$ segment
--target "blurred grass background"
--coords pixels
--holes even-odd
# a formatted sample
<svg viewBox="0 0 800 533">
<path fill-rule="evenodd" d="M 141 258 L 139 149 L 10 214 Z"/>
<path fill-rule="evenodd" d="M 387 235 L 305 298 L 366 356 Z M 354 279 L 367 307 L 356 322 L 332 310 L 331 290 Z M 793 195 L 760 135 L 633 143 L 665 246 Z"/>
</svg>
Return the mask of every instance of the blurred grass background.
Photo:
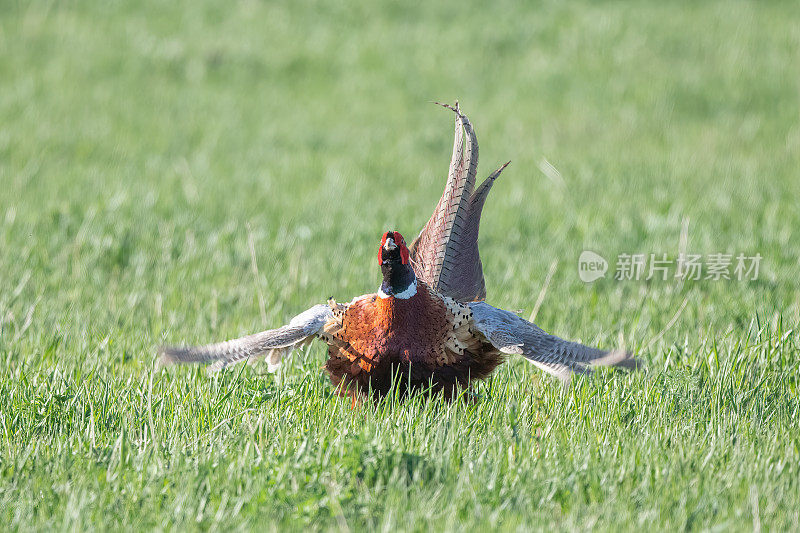
<svg viewBox="0 0 800 533">
<path fill-rule="evenodd" d="M 271 527 L 449 529 L 496 527 L 705 529 L 796 528 L 800 519 L 797 325 L 799 320 L 800 10 L 795 2 L 456 2 L 428 3 L 310 2 L 0 2 L 0 430 L 0 499 L 8 527 L 23 529 Z M 335 400 L 319 368 L 325 355 L 320 345 L 299 356 L 277 377 L 247 367 L 209 380 L 201 370 L 153 371 L 154 348 L 161 342 L 206 342 L 272 327 L 331 295 L 341 300 L 376 289 L 380 276 L 373 259 L 380 233 L 391 226 L 411 239 L 428 218 L 444 184 L 452 139 L 452 115 L 429 102 L 457 100 L 474 123 L 481 146 L 479 178 L 510 159 L 487 204 L 480 235 L 490 304 L 530 314 L 552 261 L 558 262 L 536 321 L 548 331 L 592 344 L 642 349 L 651 371 L 645 376 L 605 375 L 581 381 L 567 394 L 517 360 L 498 371 L 474 406 L 420 399 L 353 413 Z M 675 258 L 683 224 L 688 224 L 688 252 L 762 254 L 760 279 L 753 282 L 580 282 L 576 257 L 588 248 L 613 261 L 619 253 L 666 253 Z M 252 274 L 248 238 L 254 242 L 260 274 Z M 658 341 L 651 344 L 685 302 L 686 307 Z"/>
</svg>

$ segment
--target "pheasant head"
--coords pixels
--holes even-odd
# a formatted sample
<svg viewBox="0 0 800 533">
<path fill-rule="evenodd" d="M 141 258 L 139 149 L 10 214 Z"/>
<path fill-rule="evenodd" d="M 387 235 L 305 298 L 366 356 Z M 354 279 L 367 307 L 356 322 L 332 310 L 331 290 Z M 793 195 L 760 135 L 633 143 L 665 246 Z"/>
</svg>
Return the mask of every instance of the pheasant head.
<svg viewBox="0 0 800 533">
<path fill-rule="evenodd" d="M 401 234 L 396 231 L 388 231 L 383 234 L 378 256 L 383 277 L 383 281 L 378 293 L 381 298 L 393 298 L 406 299 L 416 294 L 416 278 L 409 260 L 409 251 Z"/>
</svg>

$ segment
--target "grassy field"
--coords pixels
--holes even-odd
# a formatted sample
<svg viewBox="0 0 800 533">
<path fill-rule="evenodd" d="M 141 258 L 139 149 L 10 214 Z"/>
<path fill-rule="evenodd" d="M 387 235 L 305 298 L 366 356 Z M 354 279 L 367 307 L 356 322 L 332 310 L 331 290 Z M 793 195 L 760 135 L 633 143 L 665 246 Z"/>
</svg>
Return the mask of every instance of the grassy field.
<svg viewBox="0 0 800 533">
<path fill-rule="evenodd" d="M 160 529 L 554 529 L 797 530 L 800 526 L 800 376 L 797 329 L 800 311 L 800 9 L 795 2 L 721 2 L 451 3 L 237 2 L 0 2 L 0 520 L 11 530 Z M 478 386 L 476 403 L 421 398 L 355 409 L 336 399 L 320 368 L 325 356 L 321 343 L 295 356 L 276 376 L 246 365 L 209 378 L 201 368 L 156 369 L 155 348 L 162 342 L 208 342 L 276 326 L 331 295 L 342 301 L 377 288 L 380 277 L 374 259 L 381 232 L 393 227 L 411 239 L 428 217 L 443 187 L 452 139 L 452 114 L 429 103 L 459 99 L 475 125 L 481 145 L 481 176 L 511 158 L 486 207 L 481 242 L 490 303 L 528 316 L 543 293 L 536 322 L 548 331 L 594 345 L 627 345 L 648 362 L 646 374 L 603 373 L 575 380 L 569 390 L 517 359 Z M 666 253 L 673 258 L 681 251 L 762 255 L 758 281 L 614 281 L 612 264 L 619 253 Z M 589 285 L 578 278 L 577 257 L 588 248 L 612 262 L 608 276 Z M 253 241 L 259 274 L 252 269 L 249 241 Z"/>
</svg>

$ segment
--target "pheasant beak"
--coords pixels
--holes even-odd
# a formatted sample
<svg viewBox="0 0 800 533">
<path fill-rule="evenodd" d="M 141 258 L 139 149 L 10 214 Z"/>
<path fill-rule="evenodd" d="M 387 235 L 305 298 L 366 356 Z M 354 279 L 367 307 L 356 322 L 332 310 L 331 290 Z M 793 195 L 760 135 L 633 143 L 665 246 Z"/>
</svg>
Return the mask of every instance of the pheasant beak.
<svg viewBox="0 0 800 533">
<path fill-rule="evenodd" d="M 389 261 L 388 257 L 384 262 L 384 254 L 395 256 L 399 253 L 401 263 L 405 265 L 409 264 L 409 251 L 401 234 L 395 231 L 389 231 L 384 234 L 382 238 L 378 256 L 380 266 Z"/>
</svg>

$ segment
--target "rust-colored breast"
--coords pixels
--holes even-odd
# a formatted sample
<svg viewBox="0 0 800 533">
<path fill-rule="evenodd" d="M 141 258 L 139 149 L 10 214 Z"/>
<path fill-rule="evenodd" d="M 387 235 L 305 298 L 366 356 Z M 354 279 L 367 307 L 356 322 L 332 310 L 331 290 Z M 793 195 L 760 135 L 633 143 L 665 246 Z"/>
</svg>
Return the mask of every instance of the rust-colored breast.
<svg viewBox="0 0 800 533">
<path fill-rule="evenodd" d="M 433 298 L 427 290 L 419 290 L 415 296 L 406 300 L 373 296 L 359 301 L 348 309 L 343 321 L 344 338 L 365 364 L 362 368 L 370 372 L 376 364 L 398 362 L 415 364 L 433 362 L 442 350 L 442 340 L 447 328 L 446 310 L 443 304 Z"/>
<path fill-rule="evenodd" d="M 418 293 L 407 300 L 391 298 L 382 299 L 375 295 L 366 296 L 351 303 L 336 321 L 325 328 L 330 348 L 326 369 L 342 393 L 366 394 L 369 389 L 378 397 L 390 391 L 394 376 L 411 388 L 422 388 L 431 384 L 434 390 L 446 390 L 453 392 L 459 387 L 466 386 L 470 380 L 484 377 L 502 361 L 500 354 L 489 354 L 471 330 L 471 312 L 469 308 L 432 292 L 423 282 L 418 282 Z"/>
</svg>

